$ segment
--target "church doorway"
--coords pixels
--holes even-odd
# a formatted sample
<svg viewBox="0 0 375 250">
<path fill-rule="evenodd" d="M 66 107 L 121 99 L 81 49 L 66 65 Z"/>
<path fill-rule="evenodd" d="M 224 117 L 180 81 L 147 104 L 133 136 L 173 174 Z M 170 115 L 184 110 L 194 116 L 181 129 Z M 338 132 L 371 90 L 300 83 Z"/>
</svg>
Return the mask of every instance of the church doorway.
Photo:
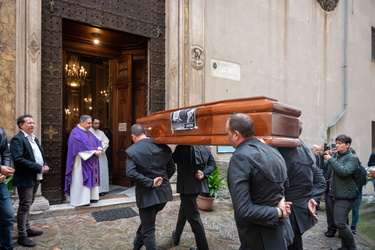
<svg viewBox="0 0 375 250">
<path fill-rule="evenodd" d="M 71 130 L 79 121 L 79 117 L 84 114 L 99 118 L 101 122 L 100 129 L 104 131 L 110 140 L 110 148 L 106 151 L 109 163 L 110 181 L 113 185 L 131 186 L 132 182 L 126 176 L 125 149 L 131 145 L 130 126 L 134 124 L 137 118 L 147 115 L 148 95 L 148 76 L 147 72 L 148 54 L 148 39 L 144 37 L 108 29 L 93 26 L 69 20 L 63 20 L 62 25 L 63 49 L 63 128 L 63 145 L 67 145 L 67 141 Z M 62 157 L 66 156 L 66 149 Z M 65 170 L 65 161 L 62 166 Z M 97 39 L 97 44 L 93 41 Z"/>
</svg>

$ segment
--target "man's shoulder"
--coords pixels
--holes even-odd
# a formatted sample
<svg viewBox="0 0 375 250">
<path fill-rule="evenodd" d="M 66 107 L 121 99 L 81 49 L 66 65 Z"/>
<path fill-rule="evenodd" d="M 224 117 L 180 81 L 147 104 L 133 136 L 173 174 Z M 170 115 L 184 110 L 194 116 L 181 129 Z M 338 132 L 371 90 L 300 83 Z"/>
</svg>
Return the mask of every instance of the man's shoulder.
<svg viewBox="0 0 375 250">
<path fill-rule="evenodd" d="M 22 139 L 22 136 L 24 136 L 22 131 L 20 131 L 12 137 L 12 140 L 17 140 Z"/>
</svg>

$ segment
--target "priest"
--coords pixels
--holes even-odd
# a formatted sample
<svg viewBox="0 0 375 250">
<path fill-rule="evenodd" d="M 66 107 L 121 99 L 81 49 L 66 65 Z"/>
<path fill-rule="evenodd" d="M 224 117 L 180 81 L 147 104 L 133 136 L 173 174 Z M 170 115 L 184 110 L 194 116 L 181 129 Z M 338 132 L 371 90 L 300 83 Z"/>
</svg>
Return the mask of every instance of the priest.
<svg viewBox="0 0 375 250">
<path fill-rule="evenodd" d="M 101 154 L 99 158 L 100 173 L 100 177 L 99 196 L 103 196 L 110 191 L 109 183 L 109 177 L 108 160 L 106 154 L 106 150 L 108 149 L 109 145 L 109 140 L 103 131 L 99 129 L 100 125 L 100 121 L 98 117 L 93 117 L 92 120 L 92 126 L 89 130 L 97 137 L 100 142 L 102 146 L 103 153 Z"/>
<path fill-rule="evenodd" d="M 92 117 L 87 115 L 81 115 L 79 125 L 73 128 L 69 136 L 67 157 L 65 179 L 65 186 L 64 190 L 66 194 L 70 196 L 70 204 L 74 206 L 88 206 L 92 203 L 96 203 L 99 199 L 100 172 L 99 167 L 99 157 L 102 153 L 102 148 L 100 142 L 93 133 L 89 131 L 92 125 Z"/>
</svg>

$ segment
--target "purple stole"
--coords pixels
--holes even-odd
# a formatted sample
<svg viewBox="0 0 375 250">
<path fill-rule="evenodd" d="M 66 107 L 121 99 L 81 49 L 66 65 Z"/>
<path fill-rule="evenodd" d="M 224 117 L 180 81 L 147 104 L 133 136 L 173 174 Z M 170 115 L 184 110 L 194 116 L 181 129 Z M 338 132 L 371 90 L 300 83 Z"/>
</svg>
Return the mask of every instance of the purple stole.
<svg viewBox="0 0 375 250">
<path fill-rule="evenodd" d="M 66 194 L 70 195 L 70 187 L 72 180 L 72 175 L 73 165 L 75 161 L 75 157 L 79 152 L 93 150 L 97 150 L 98 147 L 101 147 L 101 143 L 94 134 L 90 131 L 84 131 L 77 126 L 73 128 L 70 134 L 68 144 L 68 149 L 66 165 L 65 182 L 65 186 L 64 190 Z M 81 159 L 83 179 L 82 182 L 83 186 L 90 188 L 95 186 L 99 186 L 100 181 L 99 176 L 99 159 L 96 155 L 92 155 L 90 158 L 85 161 Z"/>
</svg>

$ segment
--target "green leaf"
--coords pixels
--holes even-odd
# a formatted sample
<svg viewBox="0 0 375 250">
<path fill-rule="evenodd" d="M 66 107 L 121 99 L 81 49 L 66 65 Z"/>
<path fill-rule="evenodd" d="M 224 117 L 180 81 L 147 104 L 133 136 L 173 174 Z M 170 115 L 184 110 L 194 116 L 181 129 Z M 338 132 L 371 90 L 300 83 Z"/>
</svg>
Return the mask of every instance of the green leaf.
<svg viewBox="0 0 375 250">
<path fill-rule="evenodd" d="M 221 168 L 217 167 L 216 168 L 207 179 L 206 179 L 209 192 L 210 193 L 203 193 L 200 195 L 207 197 L 213 197 L 217 196 L 218 191 L 220 187 L 225 186 L 226 182 L 224 180 L 226 176 L 220 178 L 220 169 Z"/>
<path fill-rule="evenodd" d="M 13 184 L 12 186 L 13 176 L 11 176 L 9 177 L 8 178 L 4 180 L 4 183 L 7 185 L 8 191 L 12 191 L 14 188 Z"/>
</svg>

